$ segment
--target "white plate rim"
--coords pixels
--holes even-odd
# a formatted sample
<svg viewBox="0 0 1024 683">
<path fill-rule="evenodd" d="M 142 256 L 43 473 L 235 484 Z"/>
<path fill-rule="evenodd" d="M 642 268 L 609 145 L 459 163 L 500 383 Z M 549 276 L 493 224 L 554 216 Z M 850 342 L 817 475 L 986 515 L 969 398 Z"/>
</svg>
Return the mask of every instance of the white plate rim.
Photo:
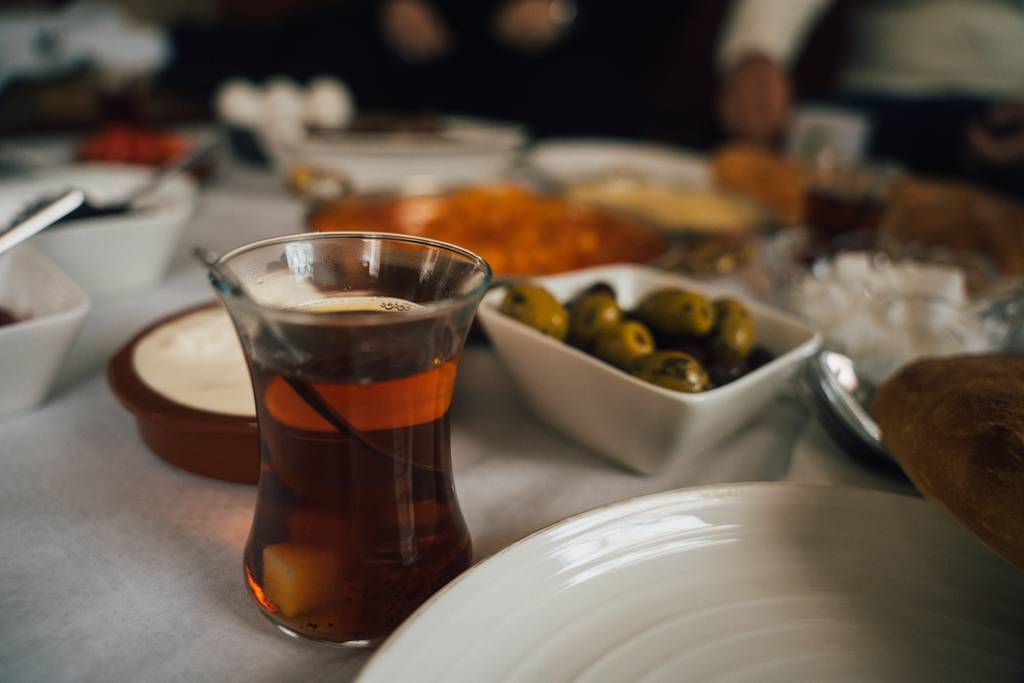
<svg viewBox="0 0 1024 683">
<path fill-rule="evenodd" d="M 396 649 L 395 645 L 425 614 L 468 578 L 475 575 L 521 546 L 563 527 L 577 523 L 591 516 L 596 516 L 615 511 L 625 515 L 630 508 L 663 499 L 667 502 L 675 498 L 680 503 L 711 499 L 735 499 L 753 493 L 793 490 L 823 494 L 830 491 L 838 495 L 860 498 L 882 498 L 896 505 L 916 509 L 917 514 L 928 514 L 937 523 L 956 524 L 925 499 L 889 491 L 859 487 L 788 481 L 762 481 L 758 482 L 726 483 L 686 487 L 637 496 L 597 506 L 555 522 L 535 531 L 475 564 L 446 585 L 415 610 L 376 650 L 360 671 L 353 683 L 374 683 L 377 679 L 376 667 Z"/>
<path fill-rule="evenodd" d="M 596 169 L 595 173 L 578 176 L 566 175 L 549 167 L 549 162 L 545 158 L 567 153 L 571 154 L 594 152 L 609 154 L 636 155 L 640 159 L 666 164 L 674 168 L 666 177 L 690 187 L 701 188 L 710 186 L 710 157 L 702 151 L 661 142 L 616 138 L 562 136 L 538 139 L 524 153 L 523 160 L 528 166 L 532 165 L 565 182 L 579 179 L 587 175 L 601 174 L 612 169 L 608 168 Z M 653 176 L 657 177 L 662 173 L 656 172 Z"/>
</svg>

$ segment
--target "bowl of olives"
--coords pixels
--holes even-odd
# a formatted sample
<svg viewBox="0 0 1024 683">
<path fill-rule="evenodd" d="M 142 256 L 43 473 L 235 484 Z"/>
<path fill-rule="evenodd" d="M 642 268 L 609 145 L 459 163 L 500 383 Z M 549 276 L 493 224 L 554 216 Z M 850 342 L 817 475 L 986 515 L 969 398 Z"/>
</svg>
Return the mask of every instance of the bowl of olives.
<svg viewBox="0 0 1024 683">
<path fill-rule="evenodd" d="M 645 266 L 608 266 L 519 282 L 490 291 L 478 312 L 481 324 L 533 412 L 557 430 L 638 472 L 656 473 L 674 459 L 702 451 L 737 430 L 769 403 L 820 344 L 820 335 L 799 320 L 779 310 L 723 292 L 684 277 Z"/>
</svg>

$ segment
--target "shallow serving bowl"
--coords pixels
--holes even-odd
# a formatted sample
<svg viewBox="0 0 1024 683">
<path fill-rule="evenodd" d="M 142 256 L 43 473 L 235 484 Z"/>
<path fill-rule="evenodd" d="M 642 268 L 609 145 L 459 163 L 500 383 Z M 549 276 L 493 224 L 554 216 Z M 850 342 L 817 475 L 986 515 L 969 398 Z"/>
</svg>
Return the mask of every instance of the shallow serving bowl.
<svg viewBox="0 0 1024 683">
<path fill-rule="evenodd" d="M 670 461 L 694 455 L 735 432 L 767 405 L 820 345 L 820 337 L 815 331 L 785 312 L 744 299 L 754 319 L 759 344 L 775 356 L 774 360 L 731 383 L 700 394 L 683 394 L 648 384 L 566 344 L 546 336 L 498 312 L 505 290 L 501 287 L 486 295 L 478 314 L 485 331 L 533 412 L 555 429 L 602 454 L 642 473 L 660 472 Z M 647 292 L 670 285 L 717 296 L 724 293 L 697 281 L 648 267 L 619 265 L 589 269 L 568 274 L 532 279 L 564 302 L 596 282 L 612 285 L 624 309 L 631 309 Z"/>
<path fill-rule="evenodd" d="M 90 307 L 89 296 L 49 259 L 29 244 L 24 244 L 0 256 L 0 306 L 20 315 L 28 315 L 27 319 L 0 328 L 0 416 L 32 408 L 39 404 L 47 395 L 64 358 L 78 334 Z"/>
<path fill-rule="evenodd" d="M 153 194 L 140 200 L 140 208 L 125 214 L 72 221 L 51 227 L 33 238 L 32 242 L 80 284 L 94 299 L 101 300 L 122 291 L 150 288 L 161 281 L 178 245 L 183 230 L 195 207 L 197 192 L 195 183 L 182 175 L 168 181 Z M 74 187 L 82 188 L 91 200 L 100 204 L 117 200 L 130 190 L 146 181 L 153 170 L 135 166 L 101 163 L 88 163 L 67 166 L 38 173 L 29 178 L 0 185 L 0 225 L 4 225 L 27 205 L 41 198 Z"/>
<path fill-rule="evenodd" d="M 279 167 L 288 174 L 298 168 L 309 168 L 337 173 L 349 177 L 359 190 L 375 190 L 392 186 L 398 181 L 425 177 L 439 179 L 448 184 L 471 183 L 483 178 L 501 178 L 514 163 L 527 141 L 526 133 L 519 125 L 462 117 L 445 117 L 438 131 L 430 133 L 394 132 L 336 134 L 327 136 L 304 133 L 282 135 L 279 131 L 267 130 L 262 133 L 264 142 Z"/>
<path fill-rule="evenodd" d="M 605 138 L 550 138 L 533 145 L 524 158 L 527 166 L 538 171 L 547 179 L 563 184 L 610 173 L 623 172 L 639 175 L 664 182 L 678 183 L 695 188 L 709 188 L 713 185 L 707 156 L 684 149 L 662 144 Z"/>
</svg>

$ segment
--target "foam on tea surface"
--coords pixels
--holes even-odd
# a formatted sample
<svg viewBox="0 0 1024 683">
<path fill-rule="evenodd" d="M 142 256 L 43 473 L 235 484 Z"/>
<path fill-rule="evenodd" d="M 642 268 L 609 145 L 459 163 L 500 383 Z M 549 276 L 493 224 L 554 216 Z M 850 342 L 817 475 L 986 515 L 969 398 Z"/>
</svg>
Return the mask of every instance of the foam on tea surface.
<svg viewBox="0 0 1024 683">
<path fill-rule="evenodd" d="M 373 296 L 331 296 L 317 299 L 294 306 L 288 310 L 317 313 L 366 312 L 402 312 L 422 307 L 419 304 L 395 297 Z"/>
</svg>

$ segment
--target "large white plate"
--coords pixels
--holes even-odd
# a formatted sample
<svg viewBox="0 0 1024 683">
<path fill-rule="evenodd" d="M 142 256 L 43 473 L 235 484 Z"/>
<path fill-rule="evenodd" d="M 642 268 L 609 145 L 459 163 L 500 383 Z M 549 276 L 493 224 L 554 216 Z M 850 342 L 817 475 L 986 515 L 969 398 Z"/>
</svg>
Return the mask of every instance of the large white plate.
<svg viewBox="0 0 1024 683">
<path fill-rule="evenodd" d="M 698 188 L 709 187 L 710 175 L 705 155 L 661 144 L 609 139 L 554 139 L 536 144 L 526 156 L 526 161 L 547 176 L 563 183 L 612 172 L 624 172 L 637 173 L 663 182 L 679 183 Z"/>
<path fill-rule="evenodd" d="M 649 496 L 601 508 L 540 531 L 470 570 L 425 604 L 381 647 L 358 679 L 359 683 L 532 681 L 541 682 L 870 680 L 874 681 L 1019 680 L 1024 672 L 1024 577 L 924 501 L 893 494 L 853 489 L 777 483 L 707 487 Z"/>
</svg>

